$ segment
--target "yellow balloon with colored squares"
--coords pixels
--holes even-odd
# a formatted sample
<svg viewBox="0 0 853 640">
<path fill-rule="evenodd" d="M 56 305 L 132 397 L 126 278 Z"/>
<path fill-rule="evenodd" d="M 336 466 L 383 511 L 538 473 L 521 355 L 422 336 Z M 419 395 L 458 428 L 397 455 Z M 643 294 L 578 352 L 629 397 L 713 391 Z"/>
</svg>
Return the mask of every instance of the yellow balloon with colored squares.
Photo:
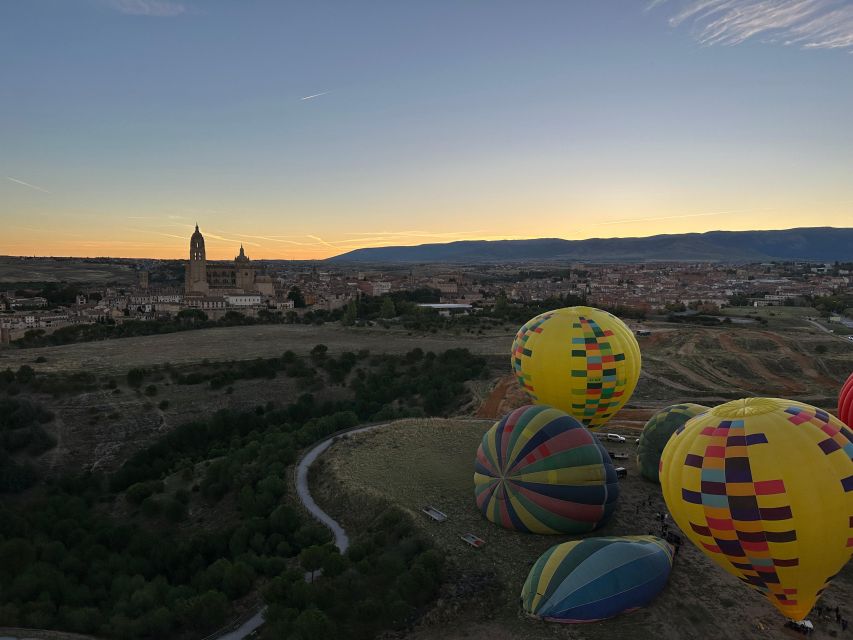
<svg viewBox="0 0 853 640">
<path fill-rule="evenodd" d="M 513 341 L 511 363 L 519 384 L 534 404 L 546 404 L 565 411 L 591 429 L 601 428 L 625 405 L 636 388 L 641 368 L 641 354 L 636 338 L 623 321 L 608 312 L 588 306 L 577 306 L 554 310 L 536 316 L 521 327 Z"/>
<path fill-rule="evenodd" d="M 662 453 L 659 476 L 665 501 L 677 525 L 694 544 L 721 567 L 758 592 L 786 616 L 796 621 L 804 619 L 831 581 L 850 559 L 853 541 L 853 434 L 840 420 L 819 408 L 795 401 L 772 398 L 749 398 L 720 405 L 690 420 L 672 435 Z"/>
</svg>

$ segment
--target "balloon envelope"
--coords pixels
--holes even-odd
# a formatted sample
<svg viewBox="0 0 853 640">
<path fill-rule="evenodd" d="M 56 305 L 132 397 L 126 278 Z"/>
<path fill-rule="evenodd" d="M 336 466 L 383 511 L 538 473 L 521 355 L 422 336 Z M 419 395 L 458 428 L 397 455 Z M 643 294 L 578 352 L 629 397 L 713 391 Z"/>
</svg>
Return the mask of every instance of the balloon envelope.
<svg viewBox="0 0 853 640">
<path fill-rule="evenodd" d="M 593 434 L 576 420 L 562 411 L 542 405 L 529 405 L 511 412 L 487 431 L 477 451 L 474 478 L 476 504 L 487 519 L 508 529 L 544 534 L 589 532 L 603 524 L 614 510 L 619 493 L 618 481 L 609 455 Z"/>
<path fill-rule="evenodd" d="M 744 583 L 763 594 L 782 614 L 795 620 L 804 619 L 830 581 L 850 559 L 853 537 L 853 433 L 835 417 L 813 406 L 789 400 L 766 398 L 749 398 L 724 404 L 690 420 L 669 439 L 661 458 L 660 479 L 666 504 L 679 527 L 704 553 Z"/>
<path fill-rule="evenodd" d="M 520 385 L 535 404 L 546 404 L 565 411 L 591 428 L 597 428 L 606 423 L 630 398 L 638 381 L 641 363 L 639 346 L 631 330 L 618 318 L 604 311 L 590 307 L 579 306 L 555 310 L 540 314 L 523 325 L 516 335 L 512 348 L 512 366 Z"/>
<path fill-rule="evenodd" d="M 662 451 L 672 434 L 688 420 L 710 409 L 708 407 L 691 403 L 682 403 L 665 408 L 653 415 L 644 427 L 638 444 L 637 459 L 641 474 L 646 478 L 655 482 L 659 482 L 659 465 Z"/>
<path fill-rule="evenodd" d="M 528 615 L 546 620 L 567 623 L 591 622 L 608 618 L 646 605 L 657 596 L 668 580 L 672 564 L 672 549 L 669 544 L 654 536 L 634 536 L 630 537 L 600 537 L 562 543 L 551 548 L 538 559 L 529 573 L 521 594 L 522 607 Z"/>
<path fill-rule="evenodd" d="M 851 374 L 842 387 L 839 393 L 837 417 L 844 423 L 850 427 L 853 422 L 853 374 Z"/>
</svg>

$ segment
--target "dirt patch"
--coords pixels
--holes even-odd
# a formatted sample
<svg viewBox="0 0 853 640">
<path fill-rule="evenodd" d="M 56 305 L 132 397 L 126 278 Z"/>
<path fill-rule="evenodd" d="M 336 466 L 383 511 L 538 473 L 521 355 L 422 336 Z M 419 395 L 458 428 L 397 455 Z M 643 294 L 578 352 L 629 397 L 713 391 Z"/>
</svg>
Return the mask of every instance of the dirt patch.
<svg viewBox="0 0 853 640">
<path fill-rule="evenodd" d="M 719 338 L 720 344 L 729 352 L 737 355 L 740 360 L 763 382 L 771 382 L 783 389 L 786 394 L 795 393 L 793 394 L 801 393 L 805 390 L 803 386 L 794 382 L 790 379 L 783 378 L 770 371 L 753 352 L 748 351 L 738 345 L 731 335 L 726 333 L 720 333 Z"/>
<path fill-rule="evenodd" d="M 476 412 L 475 417 L 480 418 L 499 419 L 514 409 L 530 403 L 529 398 L 520 387 L 514 374 L 507 374 L 498 380 L 491 393 Z"/>
</svg>

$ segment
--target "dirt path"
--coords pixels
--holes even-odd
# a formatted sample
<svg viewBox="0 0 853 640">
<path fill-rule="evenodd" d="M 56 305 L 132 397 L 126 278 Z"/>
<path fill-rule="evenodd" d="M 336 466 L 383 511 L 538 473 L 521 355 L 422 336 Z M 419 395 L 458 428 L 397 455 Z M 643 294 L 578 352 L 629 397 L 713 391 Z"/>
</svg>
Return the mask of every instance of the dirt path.
<svg viewBox="0 0 853 640">
<path fill-rule="evenodd" d="M 776 344 L 784 355 L 797 363 L 799 367 L 805 375 L 813 379 L 821 385 L 825 385 L 829 388 L 834 388 L 837 383 L 835 380 L 818 371 L 815 365 L 816 360 L 811 358 L 791 347 L 786 341 L 776 334 L 763 331 L 758 333 Z"/>
<path fill-rule="evenodd" d="M 693 372 L 668 358 L 659 357 L 655 358 L 646 356 L 646 361 L 651 362 L 660 361 L 677 373 L 682 377 L 680 381 L 676 381 L 664 376 L 651 373 L 646 369 L 641 370 L 641 377 L 645 377 L 680 391 L 694 393 L 697 389 L 702 390 L 710 388 L 717 390 L 721 388 L 715 385 L 703 377 L 695 375 Z M 694 383 L 692 387 L 684 383 Z"/>
<path fill-rule="evenodd" d="M 789 394 L 802 394 L 807 390 L 801 385 L 793 384 L 790 379 L 783 378 L 775 374 L 765 367 L 763 363 L 754 355 L 738 345 L 730 334 L 726 333 L 720 333 L 717 337 L 720 344 L 727 351 L 738 356 L 747 367 L 757 375 L 761 379 L 771 381 Z M 752 387 L 755 385 L 746 385 Z M 789 353 L 792 351 L 788 348 Z"/>
<path fill-rule="evenodd" d="M 703 364 L 708 370 L 698 368 L 695 370 L 683 364 L 672 357 L 660 358 L 665 361 L 666 365 L 672 369 L 683 377 L 683 381 L 691 383 L 697 388 L 702 390 L 719 391 L 723 391 L 730 390 L 732 386 L 741 388 L 741 381 L 732 378 L 710 366 L 708 362 L 703 362 Z"/>
</svg>

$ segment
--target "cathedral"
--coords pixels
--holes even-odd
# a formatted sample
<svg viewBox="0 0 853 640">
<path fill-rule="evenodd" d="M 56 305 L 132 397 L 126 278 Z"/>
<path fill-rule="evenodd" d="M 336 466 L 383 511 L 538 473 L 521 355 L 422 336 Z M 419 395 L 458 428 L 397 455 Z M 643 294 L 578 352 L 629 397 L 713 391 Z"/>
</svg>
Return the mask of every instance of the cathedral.
<svg viewBox="0 0 853 640">
<path fill-rule="evenodd" d="M 274 284 L 271 277 L 259 274 L 242 247 L 232 263 L 217 262 L 207 263 L 204 238 L 197 224 L 190 240 L 190 252 L 189 261 L 185 268 L 185 291 L 187 295 L 205 296 L 246 293 L 251 292 L 269 296 L 274 296 Z"/>
</svg>

